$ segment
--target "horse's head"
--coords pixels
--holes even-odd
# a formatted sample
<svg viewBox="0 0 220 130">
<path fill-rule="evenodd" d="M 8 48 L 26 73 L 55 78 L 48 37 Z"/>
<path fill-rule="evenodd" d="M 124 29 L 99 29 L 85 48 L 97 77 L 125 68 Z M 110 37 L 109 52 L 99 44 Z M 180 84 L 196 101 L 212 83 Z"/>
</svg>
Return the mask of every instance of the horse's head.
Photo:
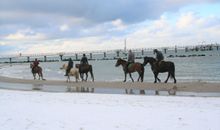
<svg viewBox="0 0 220 130">
<path fill-rule="evenodd" d="M 152 64 L 150 63 L 156 62 L 156 59 L 152 57 L 146 57 L 148 56 L 144 57 L 144 63 L 143 64 L 144 66 L 149 63 Z"/>
<path fill-rule="evenodd" d="M 30 68 L 32 69 L 34 65 L 31 63 L 30 64 Z"/>
<path fill-rule="evenodd" d="M 75 64 L 75 67 L 78 68 L 80 67 L 80 64 Z"/>
<path fill-rule="evenodd" d="M 115 67 L 119 67 L 117 66 L 124 64 L 122 63 L 127 61 L 122 60 L 124 59 L 119 58 L 116 63 L 115 66 Z"/>
<path fill-rule="evenodd" d="M 65 65 L 64 63 L 60 69 L 65 69 L 66 70 L 68 65 L 65 63 Z"/>
</svg>

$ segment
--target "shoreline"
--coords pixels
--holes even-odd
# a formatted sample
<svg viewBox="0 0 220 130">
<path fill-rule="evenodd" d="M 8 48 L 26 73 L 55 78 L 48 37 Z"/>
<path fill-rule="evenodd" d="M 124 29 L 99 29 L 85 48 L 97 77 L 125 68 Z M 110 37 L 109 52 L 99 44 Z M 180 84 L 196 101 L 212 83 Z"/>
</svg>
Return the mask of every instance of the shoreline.
<svg viewBox="0 0 220 130">
<path fill-rule="evenodd" d="M 133 82 L 135 83 L 129 82 L 111 82 L 102 81 L 104 82 L 97 81 L 99 82 L 90 82 L 92 81 L 84 82 L 78 81 L 77 84 L 74 80 L 70 83 L 65 82 L 67 81 L 53 80 L 40 80 L 22 79 L 14 78 L 2 76 L 0 76 L 0 82 L 4 83 L 19 84 L 24 84 L 35 85 L 39 85 L 44 86 L 42 85 L 58 86 L 75 87 L 94 88 L 94 89 L 99 88 L 118 89 L 129 89 L 144 90 L 163 91 L 187 92 L 206 93 L 220 93 L 220 83 L 216 83 L 198 82 L 182 82 L 174 84 L 175 83 L 159 83 L 141 82 Z"/>
</svg>

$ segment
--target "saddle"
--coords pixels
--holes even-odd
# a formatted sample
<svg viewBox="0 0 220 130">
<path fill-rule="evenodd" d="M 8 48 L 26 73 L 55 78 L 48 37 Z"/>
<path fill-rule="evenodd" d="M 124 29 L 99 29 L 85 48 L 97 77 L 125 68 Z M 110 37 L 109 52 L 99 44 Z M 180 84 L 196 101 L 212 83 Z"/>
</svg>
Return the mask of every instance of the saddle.
<svg viewBox="0 0 220 130">
<path fill-rule="evenodd" d="M 157 61 L 153 64 L 155 64 L 156 68 L 158 68 L 158 69 L 162 67 L 162 65 L 166 62 L 163 60 L 159 61 Z"/>
<path fill-rule="evenodd" d="M 132 67 L 134 63 L 129 63 L 128 68 L 131 68 Z"/>
</svg>

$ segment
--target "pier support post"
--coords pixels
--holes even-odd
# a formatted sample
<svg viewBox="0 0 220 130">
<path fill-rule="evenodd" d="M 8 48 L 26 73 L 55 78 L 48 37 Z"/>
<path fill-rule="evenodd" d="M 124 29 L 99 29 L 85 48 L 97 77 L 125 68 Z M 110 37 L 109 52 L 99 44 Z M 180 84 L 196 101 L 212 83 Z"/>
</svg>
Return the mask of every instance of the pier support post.
<svg viewBox="0 0 220 130">
<path fill-rule="evenodd" d="M 175 53 L 177 53 L 177 46 L 175 46 Z"/>
<path fill-rule="evenodd" d="M 78 59 L 78 54 L 76 52 L 75 57 L 77 61 Z"/>
<path fill-rule="evenodd" d="M 144 55 L 144 50 L 142 48 L 141 53 L 143 57 Z"/>
<path fill-rule="evenodd" d="M 9 62 L 12 63 L 12 58 L 9 58 Z"/>
<path fill-rule="evenodd" d="M 27 60 L 27 62 L 30 62 L 30 57 L 28 55 Z"/>
<path fill-rule="evenodd" d="M 92 59 L 92 53 L 90 53 L 90 59 Z"/>
<path fill-rule="evenodd" d="M 106 58 L 106 52 L 104 52 L 104 58 Z"/>
<path fill-rule="evenodd" d="M 116 54 L 118 58 L 119 56 L 119 51 L 116 51 Z"/>
<path fill-rule="evenodd" d="M 217 44 L 216 49 L 219 50 L 219 46 Z"/>
<path fill-rule="evenodd" d="M 168 53 L 167 52 L 167 48 L 164 48 L 164 54 Z"/>
<path fill-rule="evenodd" d="M 188 52 L 188 47 L 185 47 L 185 52 Z"/>
<path fill-rule="evenodd" d="M 47 60 L 47 56 L 44 56 L 44 62 L 48 61 Z"/>
<path fill-rule="evenodd" d="M 60 56 L 60 60 L 63 61 L 63 55 L 62 54 L 58 55 Z"/>
</svg>

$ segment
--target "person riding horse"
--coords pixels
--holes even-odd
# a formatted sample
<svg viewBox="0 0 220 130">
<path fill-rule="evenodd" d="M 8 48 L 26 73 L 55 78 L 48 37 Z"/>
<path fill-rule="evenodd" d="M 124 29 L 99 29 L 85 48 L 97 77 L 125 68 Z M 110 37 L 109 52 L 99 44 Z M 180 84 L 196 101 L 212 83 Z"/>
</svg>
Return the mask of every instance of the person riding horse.
<svg viewBox="0 0 220 130">
<path fill-rule="evenodd" d="M 38 68 L 39 62 L 37 58 L 36 58 L 35 59 L 34 63 L 33 61 L 32 73 L 37 66 Z"/>
<path fill-rule="evenodd" d="M 128 71 L 129 65 L 135 62 L 135 57 L 134 53 L 130 50 L 129 49 L 128 56 L 128 60 L 126 68 L 126 71 Z"/>
<path fill-rule="evenodd" d="M 66 74 L 63 76 L 68 76 L 69 71 L 70 73 L 71 68 L 73 68 L 73 62 L 71 58 L 69 58 L 68 64 L 68 68 L 66 70 Z"/>
<path fill-rule="evenodd" d="M 164 57 L 161 51 L 159 51 L 156 49 L 154 49 L 153 53 L 157 55 L 156 56 L 157 64 L 156 62 L 157 67 L 159 67 L 160 61 L 164 60 Z"/>
<path fill-rule="evenodd" d="M 85 54 L 83 54 L 83 56 L 80 61 L 81 66 L 82 65 L 85 64 L 89 64 L 88 61 L 88 60 Z"/>
</svg>

